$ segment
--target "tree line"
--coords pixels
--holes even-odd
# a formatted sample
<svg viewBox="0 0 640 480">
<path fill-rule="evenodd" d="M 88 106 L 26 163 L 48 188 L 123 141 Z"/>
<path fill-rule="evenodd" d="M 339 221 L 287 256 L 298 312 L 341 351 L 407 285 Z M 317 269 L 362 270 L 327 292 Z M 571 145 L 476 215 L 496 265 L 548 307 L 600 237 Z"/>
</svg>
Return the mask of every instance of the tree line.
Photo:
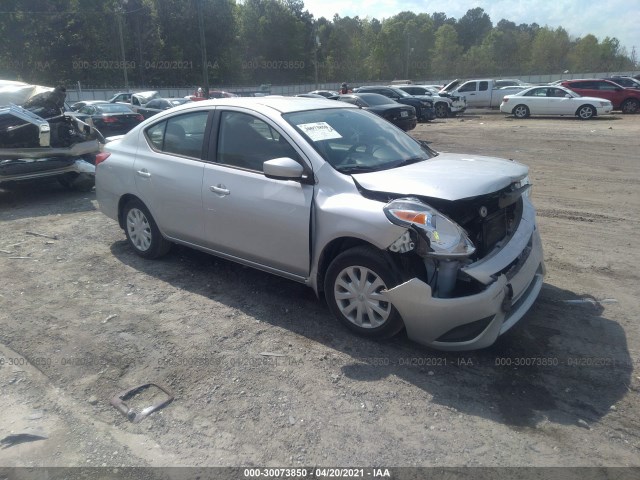
<svg viewBox="0 0 640 480">
<path fill-rule="evenodd" d="M 0 31 L 5 41 L 0 43 L 0 77 L 49 85 L 78 83 L 95 87 L 122 87 L 125 71 L 129 85 L 139 87 L 187 86 L 202 85 L 205 65 L 210 85 L 243 85 L 329 82 L 404 79 L 430 80 L 463 77 L 626 71 L 638 68 L 635 48 L 629 53 L 613 36 L 600 40 L 591 34 L 573 39 L 565 29 L 531 24 L 518 24 L 503 18 L 495 24 L 482 8 L 469 9 L 459 20 L 440 12 L 424 13 L 403 12 L 386 19 L 352 17 L 314 18 L 305 8 L 302 0 L 50 0 L 3 0 L 0 10 Z"/>
</svg>

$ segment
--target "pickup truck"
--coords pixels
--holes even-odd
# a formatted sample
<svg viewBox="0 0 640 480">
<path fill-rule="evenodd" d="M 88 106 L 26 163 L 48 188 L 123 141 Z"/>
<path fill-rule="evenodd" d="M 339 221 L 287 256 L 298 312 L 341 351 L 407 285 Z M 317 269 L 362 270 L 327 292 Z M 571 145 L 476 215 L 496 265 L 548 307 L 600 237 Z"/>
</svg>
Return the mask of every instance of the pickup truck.
<svg viewBox="0 0 640 480">
<path fill-rule="evenodd" d="M 133 111 L 137 113 L 139 108 L 144 106 L 153 99 L 161 98 L 159 92 L 155 91 L 144 91 L 146 92 L 124 93 L 118 93 L 107 102 L 112 103 L 121 103 L 130 107 Z"/>
<path fill-rule="evenodd" d="M 516 93 L 527 86 L 517 85 L 505 87 L 499 87 L 494 79 L 480 79 L 464 81 L 455 80 L 448 84 L 441 90 L 440 94 L 446 94 L 465 97 L 468 108 L 498 108 L 500 105 L 504 96 L 510 94 Z"/>
</svg>

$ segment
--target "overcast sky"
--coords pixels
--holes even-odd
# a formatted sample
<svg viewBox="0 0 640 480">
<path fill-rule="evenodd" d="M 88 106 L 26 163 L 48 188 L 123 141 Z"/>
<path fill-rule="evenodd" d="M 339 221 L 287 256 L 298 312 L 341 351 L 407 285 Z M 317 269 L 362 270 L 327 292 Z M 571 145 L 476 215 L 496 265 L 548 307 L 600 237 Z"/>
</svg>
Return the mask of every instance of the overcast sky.
<svg viewBox="0 0 640 480">
<path fill-rule="evenodd" d="M 411 11 L 415 13 L 425 13 L 444 12 L 448 17 L 461 18 L 469 9 L 480 7 L 489 15 L 494 26 L 503 18 L 517 23 L 535 23 L 553 28 L 560 26 L 566 29 L 571 38 L 582 37 L 590 33 L 594 35 L 601 41 L 608 36 L 617 38 L 630 55 L 632 47 L 636 47 L 637 55 L 640 56 L 640 0 L 459 0 L 443 2 L 434 2 L 415 0 L 363 0 L 359 1 L 331 0 L 303 0 L 306 8 L 317 18 L 324 17 L 331 20 L 336 12 L 342 17 L 350 16 L 369 17 L 381 20 L 392 16 L 402 11 Z"/>
</svg>

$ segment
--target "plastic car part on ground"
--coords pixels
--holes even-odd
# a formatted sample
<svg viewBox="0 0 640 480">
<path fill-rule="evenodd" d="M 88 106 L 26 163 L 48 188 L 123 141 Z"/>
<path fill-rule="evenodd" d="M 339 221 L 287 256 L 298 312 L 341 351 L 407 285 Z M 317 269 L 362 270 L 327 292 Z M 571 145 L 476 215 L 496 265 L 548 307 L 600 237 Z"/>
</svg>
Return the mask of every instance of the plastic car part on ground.
<svg viewBox="0 0 640 480">
<path fill-rule="evenodd" d="M 133 423 L 139 423 L 148 415 L 168 405 L 173 401 L 174 397 L 166 388 L 154 383 L 147 383 L 121 392 L 113 397 L 110 402 L 113 406 L 129 419 Z M 131 399 L 135 396 L 151 387 L 155 387 L 167 395 L 167 398 L 141 410 L 140 412 L 136 412 L 133 408 L 129 407 L 125 402 Z"/>
</svg>

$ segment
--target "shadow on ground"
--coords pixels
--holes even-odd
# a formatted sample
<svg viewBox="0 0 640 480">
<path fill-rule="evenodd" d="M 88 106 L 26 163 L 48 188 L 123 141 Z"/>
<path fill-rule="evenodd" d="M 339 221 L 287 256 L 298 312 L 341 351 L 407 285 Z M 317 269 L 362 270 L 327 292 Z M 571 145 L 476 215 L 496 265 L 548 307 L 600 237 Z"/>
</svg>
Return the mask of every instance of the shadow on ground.
<svg viewBox="0 0 640 480">
<path fill-rule="evenodd" d="M 0 220 L 10 220 L 42 216 L 83 212 L 97 210 L 91 200 L 95 200 L 95 191 L 87 192 L 72 191 L 61 185 L 54 179 L 40 179 L 0 185 Z"/>
<path fill-rule="evenodd" d="M 261 322 L 285 329 L 348 355 L 352 359 L 341 367 L 344 376 L 356 382 L 369 382 L 396 376 L 433 395 L 432 401 L 463 413 L 482 417 L 514 427 L 532 427 L 543 421 L 575 425 L 579 418 L 590 423 L 598 422 L 628 391 L 632 369 L 625 333 L 618 323 L 605 317 L 602 306 L 595 302 L 566 302 L 580 300 L 573 292 L 545 284 L 535 305 L 520 323 L 488 349 L 472 352 L 448 353 L 431 350 L 411 342 L 402 334 L 390 340 L 376 341 L 354 336 L 333 318 L 323 301 L 317 300 L 312 290 L 303 285 L 183 247 L 175 247 L 167 257 L 158 261 L 145 261 L 134 254 L 124 240 L 112 244 L 112 253 L 124 264 L 176 287 L 232 307 Z"/>
</svg>

